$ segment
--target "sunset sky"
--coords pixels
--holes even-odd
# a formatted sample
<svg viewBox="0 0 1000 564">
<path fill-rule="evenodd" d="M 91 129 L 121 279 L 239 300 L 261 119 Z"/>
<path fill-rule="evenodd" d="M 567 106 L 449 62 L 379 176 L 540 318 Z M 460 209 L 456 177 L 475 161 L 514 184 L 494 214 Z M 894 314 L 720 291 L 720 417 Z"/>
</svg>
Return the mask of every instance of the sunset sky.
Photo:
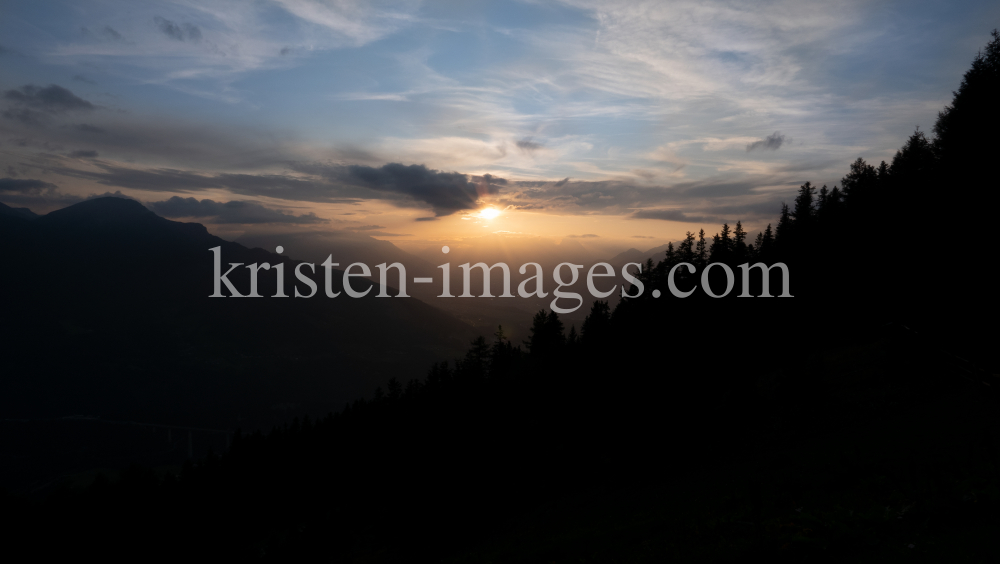
<svg viewBox="0 0 1000 564">
<path fill-rule="evenodd" d="M 202 1 L 193 2 L 2 2 L 0 11 L 0 202 L 44 213 L 98 194 L 119 193 L 139 200 L 165 218 L 205 223 L 214 234 L 233 239 L 271 234 L 336 232 L 355 238 L 375 237 L 411 250 L 474 242 L 485 236 L 571 241 L 601 252 L 658 246 L 703 227 L 713 234 L 721 223 L 742 220 L 750 232 L 776 220 L 779 206 L 805 181 L 834 186 L 857 157 L 888 161 L 917 125 L 928 133 L 992 28 L 1000 26 L 1000 2 L 978 2 L 488 2 Z"/>
</svg>

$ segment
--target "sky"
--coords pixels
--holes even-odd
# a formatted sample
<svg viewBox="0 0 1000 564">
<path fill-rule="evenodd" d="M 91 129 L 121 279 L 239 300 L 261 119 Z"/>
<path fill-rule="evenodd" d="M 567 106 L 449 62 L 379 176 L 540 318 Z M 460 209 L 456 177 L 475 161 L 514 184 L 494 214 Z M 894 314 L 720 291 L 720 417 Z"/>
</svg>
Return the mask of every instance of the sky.
<svg viewBox="0 0 1000 564">
<path fill-rule="evenodd" d="M 45 213 L 97 195 L 115 194 L 137 199 L 165 218 L 203 223 L 225 239 L 281 240 L 313 235 L 336 241 L 381 239 L 413 252 L 501 240 L 585 247 L 598 253 L 660 245 L 702 228 L 710 235 L 740 220 L 751 234 L 777 219 L 781 201 L 791 201 L 800 184 L 838 185 L 853 160 L 888 161 L 917 126 L 927 133 L 1000 18 L 1000 2 L 840 1 L 711 2 L 563 1 L 558 2 L 272 1 L 127 2 L 83 0 L 71 2 L 0 2 L 0 202 Z"/>
</svg>

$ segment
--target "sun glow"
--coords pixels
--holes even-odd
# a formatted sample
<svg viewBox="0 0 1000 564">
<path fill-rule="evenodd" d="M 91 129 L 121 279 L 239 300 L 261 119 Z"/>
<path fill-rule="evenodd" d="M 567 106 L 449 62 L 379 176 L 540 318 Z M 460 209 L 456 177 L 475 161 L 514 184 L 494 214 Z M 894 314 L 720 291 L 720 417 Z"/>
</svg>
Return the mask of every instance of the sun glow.
<svg viewBox="0 0 1000 564">
<path fill-rule="evenodd" d="M 499 216 L 501 211 L 493 208 L 485 208 L 479 211 L 479 217 L 489 220 L 493 219 Z"/>
</svg>

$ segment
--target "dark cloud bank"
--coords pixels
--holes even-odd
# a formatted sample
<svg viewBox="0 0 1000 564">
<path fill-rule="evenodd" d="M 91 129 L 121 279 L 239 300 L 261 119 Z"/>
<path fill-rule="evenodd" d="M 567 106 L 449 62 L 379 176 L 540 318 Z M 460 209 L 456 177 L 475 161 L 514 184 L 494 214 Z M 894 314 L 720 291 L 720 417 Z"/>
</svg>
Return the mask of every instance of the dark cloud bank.
<svg viewBox="0 0 1000 564">
<path fill-rule="evenodd" d="M 446 216 L 460 211 L 477 209 L 479 197 L 498 194 L 507 183 L 506 179 L 488 175 L 470 177 L 462 173 L 437 171 L 422 165 L 405 165 L 398 163 L 390 163 L 380 167 L 357 165 L 320 165 L 303 163 L 296 166 L 297 171 L 321 176 L 335 185 L 361 187 L 380 193 L 392 200 L 403 198 L 429 205 L 437 217 Z"/>
<path fill-rule="evenodd" d="M 50 116 L 72 112 L 82 112 L 91 111 L 99 107 L 77 96 L 67 89 L 54 84 L 44 87 L 28 84 L 16 89 L 10 89 L 3 92 L 2 98 L 8 105 L 1 114 L 4 118 L 16 121 L 25 125 L 34 126 L 41 124 Z"/>
<path fill-rule="evenodd" d="M 70 90 L 54 84 L 46 87 L 40 87 L 28 84 L 18 89 L 5 90 L 3 97 L 6 100 L 22 106 L 33 108 L 55 113 L 78 110 L 94 110 L 96 106 L 72 93 Z"/>
</svg>

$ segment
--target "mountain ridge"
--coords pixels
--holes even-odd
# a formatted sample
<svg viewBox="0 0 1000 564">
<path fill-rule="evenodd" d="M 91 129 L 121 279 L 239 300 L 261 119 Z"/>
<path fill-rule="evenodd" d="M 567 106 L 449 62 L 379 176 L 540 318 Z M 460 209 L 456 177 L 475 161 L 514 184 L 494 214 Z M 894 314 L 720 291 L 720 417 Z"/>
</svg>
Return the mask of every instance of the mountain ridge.
<svg viewBox="0 0 1000 564">
<path fill-rule="evenodd" d="M 23 353 L 3 385 L 7 390 L 5 406 L 26 416 L 102 412 L 133 416 L 144 411 L 115 395 L 125 389 L 150 387 L 125 377 L 130 365 L 156 372 L 169 379 L 185 381 L 181 388 L 213 387 L 241 416 L 274 403 L 313 404 L 323 411 L 345 398 L 367 393 L 390 376 L 420 376 L 425 365 L 457 355 L 474 335 L 467 325 L 416 299 L 378 299 L 371 281 L 353 280 L 355 289 L 373 288 L 366 298 L 325 297 L 321 269 L 315 279 L 320 289 L 312 299 L 274 299 L 277 281 L 274 270 L 258 272 L 260 300 L 208 299 L 213 292 L 213 254 L 209 249 L 220 246 L 223 263 L 285 263 L 285 292 L 293 293 L 293 270 L 298 261 L 257 248 L 253 249 L 218 238 L 199 223 L 182 223 L 160 217 L 135 201 L 118 198 L 95 198 L 31 220 L 0 214 L 0 229 L 7 233 L 0 248 L 18 275 L 0 280 L 0 291 L 16 298 L 7 310 L 4 337 Z M 309 383 L 281 384 L 277 365 L 262 388 L 270 391 L 249 401 L 232 399 L 247 393 L 239 388 L 239 374 L 257 366 L 252 358 L 276 358 L 293 356 L 314 363 L 332 362 L 340 367 L 338 375 Z M 93 378 L 103 372 L 120 375 L 102 379 L 107 386 L 55 402 L 45 401 L 42 386 L 31 384 L 28 373 L 44 372 L 52 385 L 67 380 L 60 372 L 82 364 Z M 223 424 L 216 416 L 190 414 L 180 417 L 160 400 L 149 400 L 159 404 L 160 420 Z M 249 271 L 239 267 L 228 277 L 241 294 L 249 293 Z M 199 403 L 177 389 L 174 399 L 185 406 Z M 332 290 L 343 291 L 341 271 L 333 271 Z M 125 378 L 119 385 L 108 381 Z M 60 358 L 76 355 L 75 361 Z"/>
</svg>

